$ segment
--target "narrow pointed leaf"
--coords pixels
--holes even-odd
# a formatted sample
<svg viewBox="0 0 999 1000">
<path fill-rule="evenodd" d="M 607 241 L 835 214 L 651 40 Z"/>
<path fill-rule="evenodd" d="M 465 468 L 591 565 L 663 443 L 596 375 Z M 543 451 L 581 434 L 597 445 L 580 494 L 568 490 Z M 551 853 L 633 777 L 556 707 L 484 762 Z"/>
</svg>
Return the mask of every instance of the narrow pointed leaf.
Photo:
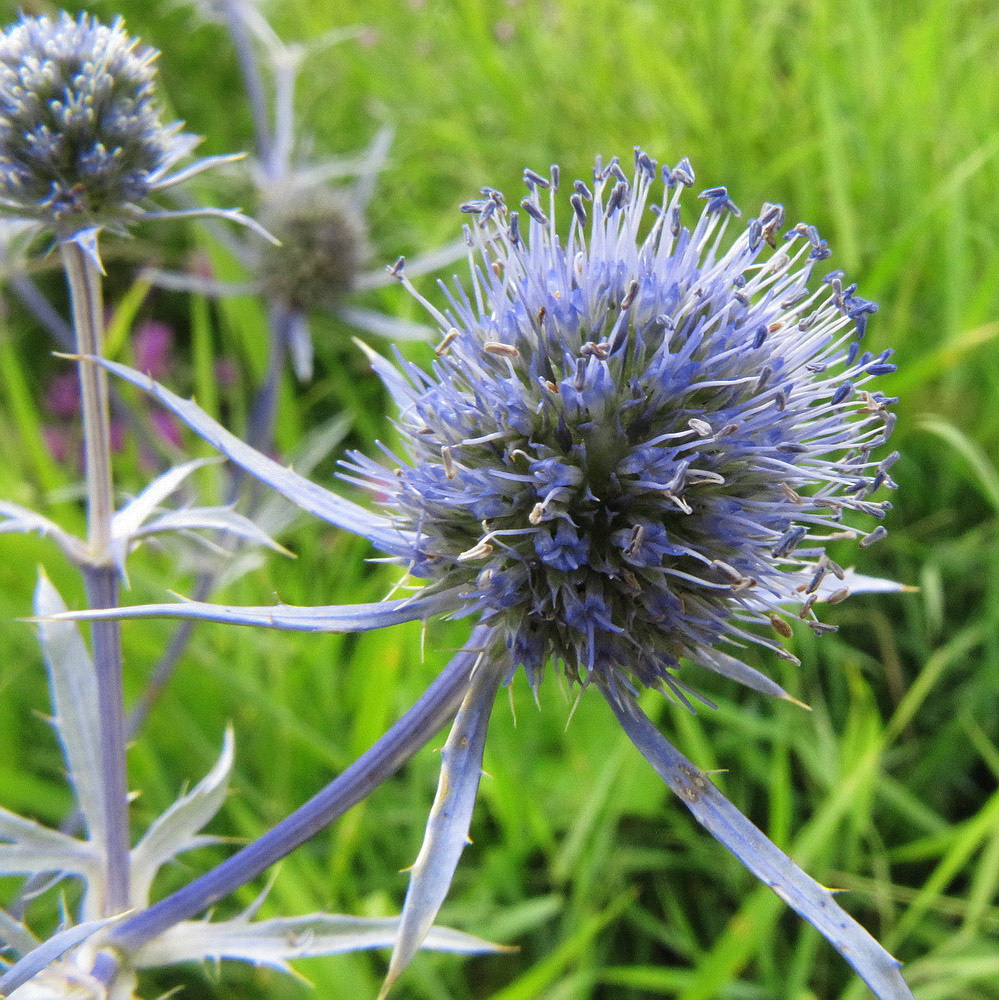
<svg viewBox="0 0 999 1000">
<path fill-rule="evenodd" d="M 4 972 L 0 979 L 0 996 L 6 996 L 32 979 L 69 950 L 85 941 L 99 930 L 120 919 L 119 915 L 109 918 L 85 922 L 60 931 L 24 956 Z"/>
<path fill-rule="evenodd" d="M 233 761 L 233 735 L 231 729 L 226 729 L 220 759 L 206 777 L 189 792 L 179 798 L 164 812 L 154 820 L 141 840 L 131 852 L 132 890 L 136 905 L 148 905 L 147 893 L 158 870 L 167 861 L 187 850 L 201 845 L 205 839 L 195 836 L 216 814 L 221 807 L 227 794 L 228 780 Z"/>
<path fill-rule="evenodd" d="M 715 649 L 706 649 L 698 652 L 698 662 L 718 673 L 764 694 L 792 701 L 796 701 L 778 684 L 769 677 L 730 655 Z"/>
<path fill-rule="evenodd" d="M 101 275 L 107 274 L 100 257 L 98 240 L 103 227 L 96 226 L 80 230 L 67 237 L 59 239 L 59 243 L 69 243 L 77 245 L 82 252 Z"/>
<path fill-rule="evenodd" d="M 42 535 L 52 537 L 72 561 L 79 563 L 85 559 L 87 552 L 85 544 L 79 539 L 64 530 L 55 523 L 31 510 L 12 503 L 0 501 L 0 516 L 8 519 L 0 523 L 0 533 L 24 533 L 36 531 Z"/>
<path fill-rule="evenodd" d="M 400 411 L 404 412 L 419 397 L 419 391 L 404 375 L 401 370 L 358 338 L 354 338 L 353 342 L 365 355 L 370 364 L 372 369 L 379 378 L 390 395 L 393 401 Z"/>
<path fill-rule="evenodd" d="M 351 419 L 346 416 L 340 416 L 310 430 L 296 448 L 293 465 L 302 476 L 310 475 L 319 463 L 329 457 L 333 450 L 343 442 L 351 427 Z M 253 516 L 256 523 L 271 536 L 276 536 L 290 524 L 298 513 L 298 508 L 281 495 L 272 492 L 264 498 Z"/>
<path fill-rule="evenodd" d="M 870 576 L 858 573 L 851 568 L 845 570 L 844 580 L 836 586 L 837 581 L 833 578 L 826 577 L 819 589 L 820 599 L 827 598 L 831 591 L 841 588 L 848 589 L 851 594 L 862 593 L 896 593 L 910 591 L 914 588 L 892 580 Z"/>
<path fill-rule="evenodd" d="M 97 865 L 97 855 L 90 845 L 57 830 L 53 830 L 34 820 L 23 817 L 0 807 L 0 841 L 6 841 L 0 844 L 0 872 L 7 874 L 23 874 L 28 875 L 50 872 L 85 875 L 93 873 Z"/>
<path fill-rule="evenodd" d="M 287 550 L 272 539 L 252 520 L 227 506 L 188 508 L 167 512 L 144 525 L 133 534 L 132 539 L 138 539 L 165 532 L 186 532 L 206 530 L 228 533 L 289 555 Z"/>
<path fill-rule="evenodd" d="M 705 773 L 676 750 L 642 712 L 630 695 L 604 690 L 604 695 L 632 742 L 704 827 L 727 848 L 758 878 L 821 933 L 856 971 L 880 1000 L 914 1000 L 900 972 L 900 964 L 858 923 L 837 904 L 831 891 L 814 881 L 723 796 Z"/>
<path fill-rule="evenodd" d="M 378 997 L 382 1000 L 423 943 L 446 896 L 463 849 L 468 842 L 468 832 L 482 770 L 482 759 L 489 719 L 502 671 L 487 660 L 477 667 L 442 754 L 442 765 L 437 794 L 428 821 L 422 847 L 410 871 L 410 881 L 389 969 Z"/>
<path fill-rule="evenodd" d="M 296 958 L 335 954 L 348 951 L 388 947 L 392 945 L 399 928 L 400 918 L 361 918 L 320 913 L 300 917 L 271 919 L 252 922 L 242 918 L 218 922 L 186 921 L 172 927 L 137 951 L 133 959 L 137 968 L 150 968 L 187 961 L 200 961 L 227 958 L 265 965 L 288 971 L 287 961 Z M 449 928 L 433 927 L 427 935 L 424 947 L 436 950 L 470 954 L 503 951 L 503 947 Z"/>
<path fill-rule="evenodd" d="M 228 431 L 192 401 L 183 399 L 150 378 L 126 366 L 103 359 L 91 359 L 125 380 L 150 393 L 154 398 L 235 463 L 305 510 L 328 522 L 350 531 L 370 541 L 383 551 L 402 556 L 412 554 L 408 534 L 394 527 L 390 521 L 334 494 L 259 452 Z"/>
<path fill-rule="evenodd" d="M 101 724 L 98 706 L 97 681 L 93 664 L 76 623 L 46 620 L 39 623 L 39 640 L 48 671 L 54 724 L 61 743 L 69 780 L 73 788 L 77 806 L 92 841 L 103 842 L 105 825 L 103 801 L 99 777 L 101 770 L 100 734 Z M 34 609 L 37 616 L 42 620 L 66 611 L 66 605 L 49 580 L 40 573 L 35 593 Z"/>
<path fill-rule="evenodd" d="M 229 209 L 206 207 L 191 209 L 167 210 L 153 211 L 143 211 L 138 218 L 146 220 L 194 218 L 220 218 L 246 227 L 273 245 L 278 245 L 279 241 L 253 218 L 246 215 L 239 209 L 235 208 Z"/>
<path fill-rule="evenodd" d="M 67 612 L 59 616 L 59 621 L 158 618 L 193 619 L 293 631 L 318 632 L 344 632 L 365 631 L 416 620 L 425 620 L 437 614 L 454 610 L 461 602 L 460 591 L 453 589 L 429 595 L 387 601 L 349 605 L 306 607 L 284 605 L 262 606 L 229 606 L 193 601 L 175 603 L 138 605 L 113 609 L 95 609 Z"/>
<path fill-rule="evenodd" d="M 112 522 L 112 535 L 116 538 L 126 539 L 135 534 L 148 518 L 152 516 L 163 502 L 180 487 L 185 479 L 198 469 L 214 462 L 214 459 L 196 459 L 171 468 L 149 483 L 141 492 L 114 515 Z"/>
</svg>

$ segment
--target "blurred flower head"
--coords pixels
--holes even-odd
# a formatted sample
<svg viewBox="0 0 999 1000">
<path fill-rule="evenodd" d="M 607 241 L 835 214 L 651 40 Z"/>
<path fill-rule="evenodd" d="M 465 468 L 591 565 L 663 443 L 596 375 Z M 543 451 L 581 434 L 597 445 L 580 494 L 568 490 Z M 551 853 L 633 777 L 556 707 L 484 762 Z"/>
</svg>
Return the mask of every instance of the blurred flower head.
<svg viewBox="0 0 999 1000">
<path fill-rule="evenodd" d="M 281 243 L 263 247 L 254 262 L 258 285 L 269 300 L 277 300 L 296 312 L 318 307 L 332 308 L 356 288 L 359 278 L 371 255 L 361 208 L 346 190 L 340 190 L 328 185 L 310 185 L 272 193 L 261 207 L 260 221 Z"/>
<path fill-rule="evenodd" d="M 163 126 L 154 91 L 156 50 L 139 44 L 137 39 L 129 37 L 119 17 L 107 27 L 85 12 L 74 18 L 62 11 L 57 17 L 24 17 L 0 36 L 0 208 L 11 214 L 39 220 L 61 231 L 73 231 L 97 225 L 118 228 L 131 217 L 135 205 L 161 185 L 171 168 L 197 144 L 197 137 L 180 133 L 180 122 Z"/>
<path fill-rule="evenodd" d="M 820 596 L 845 597 L 844 572 L 823 553 L 827 540 L 846 536 L 874 541 L 883 533 L 843 527 L 847 513 L 881 518 L 890 505 L 868 496 L 889 481 L 889 459 L 871 457 L 891 431 L 890 399 L 866 386 L 895 366 L 862 350 L 859 342 L 874 307 L 835 271 L 813 286 L 809 279 L 829 251 L 812 226 L 797 225 L 782 235 L 783 209 L 766 203 L 728 246 L 724 233 L 739 212 L 723 187 L 702 192 L 706 204 L 692 228 L 682 222 L 682 192 L 695 182 L 689 162 L 663 169 L 639 151 L 632 179 L 615 160 L 596 166 L 593 186 L 577 180 L 569 198 L 573 215 L 566 239 L 556 233 L 555 206 L 560 174 L 525 173 L 529 194 L 515 212 L 493 188 L 462 208 L 476 218 L 467 235 L 479 257 L 469 290 L 454 288 L 447 311 L 435 312 L 443 334 L 432 373 L 377 362 L 399 405 L 408 454 L 385 467 L 363 456 L 352 456 L 355 475 L 383 495 L 398 528 L 413 539 L 408 569 L 435 587 L 460 592 L 466 610 L 478 612 L 535 686 L 551 659 L 574 681 L 664 687 L 684 702 L 686 686 L 676 674 L 682 657 L 743 681 L 756 673 L 716 646 L 759 643 L 790 659 L 778 640 L 791 632 L 785 616 L 796 615 L 820 629 L 812 608 Z M 651 198 L 661 172 L 662 200 Z"/>
</svg>

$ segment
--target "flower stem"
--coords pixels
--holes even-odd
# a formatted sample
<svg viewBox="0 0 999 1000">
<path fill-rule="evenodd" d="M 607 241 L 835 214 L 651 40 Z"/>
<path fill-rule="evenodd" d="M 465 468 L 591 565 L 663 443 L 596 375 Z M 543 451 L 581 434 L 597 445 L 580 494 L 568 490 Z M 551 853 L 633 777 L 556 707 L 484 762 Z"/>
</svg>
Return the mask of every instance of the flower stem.
<svg viewBox="0 0 999 1000">
<path fill-rule="evenodd" d="M 106 942 L 109 947 L 132 952 L 171 926 L 202 911 L 264 871 L 344 813 L 394 773 L 455 715 L 468 689 L 469 679 L 489 636 L 489 629 L 480 625 L 473 633 L 467 646 L 453 658 L 409 711 L 376 743 L 327 786 L 271 830 L 196 880 L 144 911 L 122 922 L 109 932 Z"/>
<path fill-rule="evenodd" d="M 103 917 L 119 913 L 129 907 L 129 845 L 128 800 L 123 715 L 122 662 L 119 625 L 111 621 L 92 624 L 92 647 L 98 687 L 98 705 L 101 722 L 101 774 L 104 821 L 105 892 L 101 907 Z M 81 399 L 87 504 L 87 539 L 90 559 L 83 570 L 87 602 L 90 608 L 115 607 L 118 603 L 118 572 L 111 555 L 111 532 L 114 509 L 110 457 L 110 423 L 106 372 L 91 361 L 79 360 L 78 365 Z M 77 354 L 98 357 L 102 352 L 103 330 L 101 275 L 95 261 L 76 243 L 69 240 L 60 243 L 60 252 L 70 291 Z"/>
<path fill-rule="evenodd" d="M 235 0 L 224 0 L 221 7 L 227 30 L 236 52 L 245 90 L 249 101 L 254 127 L 258 158 L 268 170 L 272 159 L 272 140 L 264 85 L 259 66 L 254 54 L 252 42 L 241 4 Z"/>
</svg>

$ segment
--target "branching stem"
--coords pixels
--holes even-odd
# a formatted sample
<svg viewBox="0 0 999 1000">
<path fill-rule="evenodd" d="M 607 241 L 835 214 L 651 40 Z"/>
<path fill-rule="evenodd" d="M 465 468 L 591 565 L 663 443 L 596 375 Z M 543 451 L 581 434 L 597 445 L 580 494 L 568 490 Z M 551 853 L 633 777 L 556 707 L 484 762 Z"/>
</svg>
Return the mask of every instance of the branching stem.
<svg viewBox="0 0 999 1000">
<path fill-rule="evenodd" d="M 103 846 L 105 869 L 105 891 L 101 907 L 103 917 L 118 914 L 129 907 L 129 854 L 130 844 L 123 711 L 122 659 L 119 624 L 109 621 L 92 623 L 92 649 L 98 685 L 98 704 L 101 722 L 101 775 L 105 838 Z M 83 570 L 87 601 L 91 609 L 118 605 L 118 572 L 111 555 L 111 535 L 114 506 L 110 456 L 110 422 L 106 371 L 96 364 L 82 360 L 78 362 L 81 401 L 87 505 L 87 538 L 90 560 Z M 101 276 L 96 262 L 74 241 L 62 241 L 59 248 L 70 291 L 77 354 L 84 356 L 102 356 L 103 318 Z"/>
</svg>

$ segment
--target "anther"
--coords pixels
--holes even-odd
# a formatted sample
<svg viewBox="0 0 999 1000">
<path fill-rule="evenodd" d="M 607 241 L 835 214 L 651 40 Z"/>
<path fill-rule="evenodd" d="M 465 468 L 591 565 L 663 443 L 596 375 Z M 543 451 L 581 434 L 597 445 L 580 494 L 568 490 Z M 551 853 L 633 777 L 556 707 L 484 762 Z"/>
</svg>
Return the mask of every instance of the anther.
<svg viewBox="0 0 999 1000">
<path fill-rule="evenodd" d="M 799 618 L 805 619 L 811 611 L 818 598 L 817 594 L 813 593 L 805 600 L 799 612 Z"/>
<path fill-rule="evenodd" d="M 525 211 L 537 222 L 543 226 L 547 226 L 549 222 L 548 218 L 538 205 L 526 198 L 521 201 L 521 208 Z"/>
<path fill-rule="evenodd" d="M 786 483 L 782 482 L 780 487 L 785 496 L 794 504 L 799 505 L 803 502 L 801 496 Z"/>
<path fill-rule="evenodd" d="M 887 529 L 883 526 L 878 526 L 864 538 L 860 540 L 859 545 L 862 548 L 866 548 L 883 539 L 888 534 Z"/>
<path fill-rule="evenodd" d="M 494 550 L 493 546 L 488 542 L 480 541 L 473 547 L 459 554 L 456 559 L 460 562 L 465 562 L 488 557 Z"/>
<path fill-rule="evenodd" d="M 633 528 L 627 545 L 625 548 L 625 552 L 630 555 L 634 555 L 640 547 L 645 533 L 644 525 L 636 524 Z"/>
<path fill-rule="evenodd" d="M 783 558 L 789 555 L 805 537 L 807 530 L 804 526 L 799 525 L 792 528 L 785 532 L 778 541 L 772 552 L 773 558 Z"/>
<path fill-rule="evenodd" d="M 605 342 L 601 343 L 587 342 L 581 346 L 580 353 L 582 357 L 594 356 L 601 360 L 605 360 L 609 357 L 610 345 Z"/>
<path fill-rule="evenodd" d="M 743 574 L 726 562 L 719 560 L 713 560 L 710 565 L 715 570 L 724 576 L 735 585 L 743 584 L 748 579 Z"/>
<path fill-rule="evenodd" d="M 776 613 L 770 613 L 769 618 L 770 622 L 775 631 L 781 636 L 785 638 L 789 638 L 793 636 L 793 630 L 789 623 Z"/>
<path fill-rule="evenodd" d="M 510 358 L 520 358 L 520 351 L 512 345 L 506 344 L 499 342 L 490 341 L 483 344 L 483 350 L 493 355 Z"/>
<path fill-rule="evenodd" d="M 456 328 L 452 327 L 445 335 L 441 342 L 435 349 L 436 356 L 441 357 L 449 350 L 450 346 L 460 335 L 460 331 Z"/>
</svg>

